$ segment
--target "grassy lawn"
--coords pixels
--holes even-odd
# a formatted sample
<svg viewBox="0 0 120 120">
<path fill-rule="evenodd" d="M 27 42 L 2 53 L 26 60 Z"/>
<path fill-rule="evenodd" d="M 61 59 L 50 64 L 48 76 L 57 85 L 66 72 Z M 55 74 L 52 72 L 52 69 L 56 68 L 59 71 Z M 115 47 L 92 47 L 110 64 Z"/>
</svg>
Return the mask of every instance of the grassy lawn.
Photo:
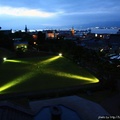
<svg viewBox="0 0 120 120">
<path fill-rule="evenodd" d="M 0 93 L 2 94 L 14 92 L 22 92 L 39 91 L 43 90 L 56 89 L 61 88 L 81 85 L 98 82 L 98 79 L 94 76 L 89 73 L 82 68 L 79 67 L 71 61 L 63 57 L 57 56 L 47 56 L 49 57 L 33 58 L 25 58 L 13 60 L 9 59 L 4 62 L 1 64 L 0 65 Z"/>
</svg>

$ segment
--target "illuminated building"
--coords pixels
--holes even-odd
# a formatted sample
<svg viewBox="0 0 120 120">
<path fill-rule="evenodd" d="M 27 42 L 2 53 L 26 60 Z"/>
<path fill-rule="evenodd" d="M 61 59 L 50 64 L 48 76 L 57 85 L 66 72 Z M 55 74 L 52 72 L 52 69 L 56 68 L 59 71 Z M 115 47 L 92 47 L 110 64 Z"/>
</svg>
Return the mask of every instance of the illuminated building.
<svg viewBox="0 0 120 120">
<path fill-rule="evenodd" d="M 36 40 L 37 40 L 37 35 L 33 34 L 35 35 L 32 35 L 33 39 Z"/>
<path fill-rule="evenodd" d="M 28 47 L 28 42 L 26 41 L 22 41 L 21 42 L 22 38 L 17 38 L 13 39 L 14 41 L 14 49 L 16 50 L 20 48 L 23 49 L 27 49 Z"/>
<path fill-rule="evenodd" d="M 45 30 L 46 36 L 47 39 L 52 39 L 57 38 L 57 36 L 59 33 L 55 30 L 47 30 L 46 32 Z"/>
</svg>

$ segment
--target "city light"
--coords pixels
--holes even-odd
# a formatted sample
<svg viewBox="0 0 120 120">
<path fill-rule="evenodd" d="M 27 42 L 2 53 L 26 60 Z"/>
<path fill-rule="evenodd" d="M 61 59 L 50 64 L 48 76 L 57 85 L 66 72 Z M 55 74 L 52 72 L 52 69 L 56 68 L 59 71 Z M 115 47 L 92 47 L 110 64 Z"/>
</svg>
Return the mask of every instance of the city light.
<svg viewBox="0 0 120 120">
<path fill-rule="evenodd" d="M 103 52 L 104 50 L 105 49 L 101 49 L 100 52 Z"/>
</svg>

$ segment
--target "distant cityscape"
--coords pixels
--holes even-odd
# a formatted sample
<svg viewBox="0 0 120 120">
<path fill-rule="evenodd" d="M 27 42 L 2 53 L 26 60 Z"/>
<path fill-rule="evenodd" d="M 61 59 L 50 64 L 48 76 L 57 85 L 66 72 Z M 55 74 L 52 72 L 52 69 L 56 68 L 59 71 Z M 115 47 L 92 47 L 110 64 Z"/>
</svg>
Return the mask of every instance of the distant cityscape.
<svg viewBox="0 0 120 120">
<path fill-rule="evenodd" d="M 104 32 L 111 33 L 110 31 L 113 31 L 114 33 L 120 29 L 120 27 L 90 27 L 86 28 L 81 28 L 77 29 L 79 28 L 73 28 L 78 31 L 83 30 L 89 30 L 90 29 L 95 31 L 96 29 L 96 33 L 98 29 L 99 30 L 103 31 L 104 29 Z M 48 30 L 59 30 L 57 31 L 62 30 L 69 30 L 72 28 L 68 27 L 61 27 L 61 29 L 60 29 L 56 27 L 57 28 L 47 27 L 49 28 L 37 29 L 28 29 L 29 32 L 39 31 Z M 20 30 L 12 30 L 13 33 L 17 31 L 18 31 Z M 20 31 L 24 32 L 26 31 L 23 29 Z"/>
<path fill-rule="evenodd" d="M 25 25 L 24 30 L 17 30 L 13 31 L 12 29 L 10 30 L 3 30 L 1 26 L 0 33 L 0 38 L 1 36 L 0 43 L 0 47 L 1 47 L 14 50 L 23 50 L 24 52 L 28 50 L 28 48 L 36 49 L 38 51 L 44 50 L 46 51 L 47 49 L 52 52 L 51 48 L 47 48 L 43 45 L 42 47 L 42 43 L 44 43 L 47 39 L 47 41 L 56 40 L 66 40 L 73 41 L 77 46 L 81 46 L 86 48 L 88 49 L 105 51 L 109 51 L 109 54 L 120 54 L 120 31 L 119 27 L 95 27 L 84 29 L 79 30 L 74 28 L 74 26 L 68 29 L 58 29 L 60 30 L 54 29 L 47 29 L 31 30 L 30 31 L 29 26 Z"/>
<path fill-rule="evenodd" d="M 78 29 L 74 28 L 74 26 L 70 28 L 62 29 L 42 29 L 32 30 L 28 28 L 30 26 L 25 25 L 25 28 L 22 30 L 15 30 L 9 29 L 11 30 L 5 30 L 1 28 L 3 27 L 0 27 L 0 34 L 3 38 L 4 40 L 4 37 L 2 36 L 8 35 L 6 36 L 11 36 L 13 37 L 9 39 L 13 40 L 16 41 L 16 40 L 20 42 L 20 40 L 24 41 L 28 41 L 26 38 L 26 40 L 22 37 L 25 36 L 26 36 L 26 34 L 31 37 L 32 37 L 33 41 L 33 44 L 38 43 L 35 41 L 37 41 L 39 34 L 40 31 L 42 36 L 42 34 L 44 34 L 44 38 L 42 39 L 59 39 L 70 40 L 74 40 L 78 42 L 78 41 L 80 42 L 84 42 L 84 40 L 93 40 L 97 38 L 102 39 L 103 42 L 105 39 L 109 39 L 111 35 L 112 36 L 116 34 L 117 35 L 119 35 L 120 33 L 120 28 L 118 27 L 94 27 L 83 29 Z M 16 37 L 16 34 L 20 34 L 18 35 Z M 114 41 L 115 43 L 115 40 Z"/>
</svg>

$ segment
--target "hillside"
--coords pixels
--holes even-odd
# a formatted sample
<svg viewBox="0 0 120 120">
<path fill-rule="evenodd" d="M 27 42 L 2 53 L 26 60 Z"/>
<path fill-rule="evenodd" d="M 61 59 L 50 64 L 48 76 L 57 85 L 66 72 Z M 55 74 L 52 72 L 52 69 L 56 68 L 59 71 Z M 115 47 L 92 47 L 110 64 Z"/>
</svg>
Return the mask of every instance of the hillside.
<svg viewBox="0 0 120 120">
<path fill-rule="evenodd" d="M 30 58 L 14 59 L 10 59 L 6 60 L 3 64 L 1 64 L 0 72 L 1 74 L 0 89 L 1 94 L 6 93 L 25 92 L 39 91 L 44 90 L 59 89 L 68 87 L 72 87 L 86 84 L 97 83 L 99 80 L 94 76 L 85 70 L 83 68 L 79 67 L 71 61 L 66 58 L 58 56 L 49 56 L 47 57 L 42 57 Z"/>
</svg>

